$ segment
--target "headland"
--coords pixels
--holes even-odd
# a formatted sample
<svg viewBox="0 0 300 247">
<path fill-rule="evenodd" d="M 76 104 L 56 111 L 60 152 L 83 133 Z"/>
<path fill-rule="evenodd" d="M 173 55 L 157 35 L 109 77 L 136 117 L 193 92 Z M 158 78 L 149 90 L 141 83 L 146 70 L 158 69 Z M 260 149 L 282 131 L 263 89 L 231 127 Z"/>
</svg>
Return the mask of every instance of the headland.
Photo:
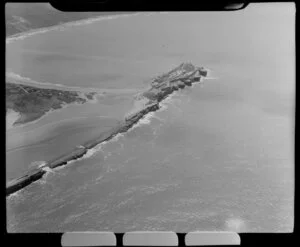
<svg viewBox="0 0 300 247">
<path fill-rule="evenodd" d="M 14 120 L 10 123 L 11 127 L 31 122 L 40 118 L 47 113 L 54 110 L 60 109 L 66 105 L 75 103 L 80 104 L 86 103 L 93 100 L 97 96 L 97 92 L 85 92 L 42 88 L 19 84 L 6 82 L 6 112 L 13 116 Z"/>
<path fill-rule="evenodd" d="M 141 119 L 150 112 L 157 111 L 160 107 L 160 102 L 161 102 L 175 91 L 182 89 L 195 83 L 200 81 L 201 77 L 206 77 L 208 72 L 204 67 L 197 67 L 190 63 L 183 63 L 169 72 L 157 77 L 150 83 L 150 87 L 136 96 L 134 109 L 126 116 L 124 120 L 120 122 L 114 127 L 106 132 L 100 133 L 98 137 L 92 140 L 75 147 L 72 151 L 57 158 L 48 161 L 43 165 L 28 172 L 22 176 L 9 182 L 6 187 L 6 196 L 11 194 L 42 178 L 45 173 L 50 169 L 54 169 L 58 167 L 66 165 L 72 161 L 79 159 L 85 156 L 89 150 L 102 143 L 110 140 L 118 134 L 126 132 L 132 127 Z"/>
</svg>

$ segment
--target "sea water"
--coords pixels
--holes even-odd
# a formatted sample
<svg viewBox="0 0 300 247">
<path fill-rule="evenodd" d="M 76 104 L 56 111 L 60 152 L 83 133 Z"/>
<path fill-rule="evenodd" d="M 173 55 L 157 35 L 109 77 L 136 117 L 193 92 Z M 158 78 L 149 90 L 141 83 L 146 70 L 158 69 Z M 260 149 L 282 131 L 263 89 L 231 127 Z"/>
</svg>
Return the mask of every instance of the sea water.
<svg viewBox="0 0 300 247">
<path fill-rule="evenodd" d="M 162 103 L 160 110 L 147 116 L 126 133 L 122 134 L 90 151 L 85 157 L 62 168 L 51 170 L 43 178 L 7 198 L 7 228 L 9 232 L 56 232 L 82 230 L 106 230 L 120 232 L 135 230 L 172 230 L 178 232 L 197 230 L 228 230 L 242 232 L 278 232 L 293 230 L 294 146 L 294 45 L 293 40 L 294 14 L 292 6 L 276 4 L 270 7 L 260 4 L 239 12 L 219 13 L 190 12 L 142 14 L 124 18 L 118 18 L 46 32 L 15 41 L 7 46 L 7 70 L 39 82 L 57 83 L 68 86 L 119 89 L 143 89 L 152 78 L 171 69 L 182 62 L 188 61 L 210 69 L 210 79 L 177 92 Z M 131 105 L 130 96 L 123 100 L 113 97 L 93 105 L 89 104 L 61 110 L 68 115 L 53 112 L 33 125 L 40 128 L 36 131 L 30 125 L 7 132 L 7 169 L 10 177 L 26 170 L 32 162 L 39 164 L 48 157 L 55 156 L 69 147 L 82 143 L 121 119 Z"/>
</svg>

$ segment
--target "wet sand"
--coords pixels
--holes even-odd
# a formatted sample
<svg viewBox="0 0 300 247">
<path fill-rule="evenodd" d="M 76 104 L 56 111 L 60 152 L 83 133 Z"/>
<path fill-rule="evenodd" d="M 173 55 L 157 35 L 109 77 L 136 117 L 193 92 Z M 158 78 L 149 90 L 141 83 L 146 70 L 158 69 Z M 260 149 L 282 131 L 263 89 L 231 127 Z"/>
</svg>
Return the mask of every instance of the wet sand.
<svg viewBox="0 0 300 247">
<path fill-rule="evenodd" d="M 6 131 L 13 128 L 14 121 L 15 122 L 16 122 L 20 116 L 20 114 L 19 113 L 14 111 L 10 109 L 9 109 L 6 115 Z"/>
<path fill-rule="evenodd" d="M 89 24 L 95 22 L 108 20 L 125 17 L 128 17 L 132 15 L 136 15 L 139 13 L 133 13 L 131 14 L 121 14 L 105 16 L 92 17 L 90 18 L 73 21 L 68 22 L 48 27 L 40 28 L 33 29 L 28 31 L 18 33 L 10 36 L 6 38 L 6 44 L 9 44 L 15 41 L 24 39 L 33 35 L 45 33 L 51 31 L 61 31 L 65 28 L 75 26 L 79 26 Z"/>
</svg>

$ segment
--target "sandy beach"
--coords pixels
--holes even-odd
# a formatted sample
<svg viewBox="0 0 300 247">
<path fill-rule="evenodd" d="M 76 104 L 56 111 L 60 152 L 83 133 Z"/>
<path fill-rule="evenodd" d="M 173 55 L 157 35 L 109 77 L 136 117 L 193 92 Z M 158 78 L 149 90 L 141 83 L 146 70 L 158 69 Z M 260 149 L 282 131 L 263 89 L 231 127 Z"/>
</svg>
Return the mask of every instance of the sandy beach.
<svg viewBox="0 0 300 247">
<path fill-rule="evenodd" d="M 14 122 L 16 122 L 20 116 L 20 114 L 19 113 L 14 111 L 10 109 L 7 111 L 6 118 L 6 130 L 12 129 L 13 127 Z"/>
<path fill-rule="evenodd" d="M 40 88 L 49 89 L 53 89 L 69 91 L 79 91 L 85 93 L 91 92 L 95 92 L 99 94 L 124 94 L 137 92 L 137 88 L 128 88 L 120 89 L 106 88 L 98 89 L 100 88 L 80 87 L 72 87 L 60 84 L 57 84 L 45 82 L 38 82 L 33 80 L 29 78 L 23 77 L 14 73 L 10 72 L 9 72 L 7 73 L 6 74 L 6 80 L 12 83 L 20 84 Z"/>
<path fill-rule="evenodd" d="M 40 34 L 51 31 L 62 31 L 66 28 L 72 27 L 73 26 L 77 26 L 86 25 L 95 22 L 109 20 L 125 17 L 127 17 L 140 14 L 141 13 L 134 13 L 130 14 L 123 14 L 104 16 L 94 17 L 81 20 L 72 21 L 52 26 L 43 28 L 39 28 L 27 31 L 12 35 L 6 38 L 6 45 L 7 45 L 15 41 L 24 39 L 31 36 L 38 34 Z"/>
</svg>

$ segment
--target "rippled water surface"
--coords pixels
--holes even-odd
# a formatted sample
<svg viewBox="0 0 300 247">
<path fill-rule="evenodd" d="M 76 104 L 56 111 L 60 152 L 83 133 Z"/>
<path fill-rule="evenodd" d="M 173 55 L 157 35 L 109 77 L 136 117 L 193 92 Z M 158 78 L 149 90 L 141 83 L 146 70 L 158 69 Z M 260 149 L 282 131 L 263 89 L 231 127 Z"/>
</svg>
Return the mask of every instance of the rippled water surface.
<svg viewBox="0 0 300 247">
<path fill-rule="evenodd" d="M 74 162 L 66 167 L 51 171 L 41 180 L 12 195 L 7 199 L 8 231 L 17 232 L 91 230 L 109 230 L 119 232 L 134 230 L 173 230 L 179 232 L 198 230 L 227 230 L 253 232 L 291 231 L 293 227 L 293 200 L 294 170 L 293 166 L 294 104 L 293 29 L 294 21 L 292 8 L 276 5 L 270 8 L 260 5 L 241 12 L 223 13 L 184 13 L 144 14 L 93 23 L 35 35 L 12 43 L 7 46 L 7 70 L 39 82 L 49 82 L 82 87 L 130 89 L 143 89 L 151 78 L 186 60 L 211 69 L 210 79 L 178 92 L 163 102 L 159 111 L 149 115 L 130 131 L 90 151 L 87 158 Z M 97 135 L 120 120 L 132 105 L 133 94 L 117 97 L 110 96 L 99 99 L 97 103 L 80 106 L 72 106 L 48 115 L 36 123 L 7 131 L 7 178 L 14 177 L 40 161 L 58 154 Z"/>
</svg>

